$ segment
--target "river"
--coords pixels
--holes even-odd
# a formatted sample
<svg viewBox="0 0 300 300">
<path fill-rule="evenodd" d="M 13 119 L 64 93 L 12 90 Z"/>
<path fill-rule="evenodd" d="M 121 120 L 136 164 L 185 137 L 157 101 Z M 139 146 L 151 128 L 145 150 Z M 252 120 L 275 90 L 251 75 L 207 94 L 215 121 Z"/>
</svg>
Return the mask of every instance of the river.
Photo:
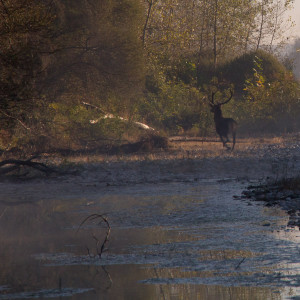
<svg viewBox="0 0 300 300">
<path fill-rule="evenodd" d="M 36 299 L 43 298 L 62 299 L 67 296 L 76 299 L 259 299 L 296 299 L 300 294 L 299 257 L 299 230 L 286 227 L 288 216 L 278 208 L 266 208 L 262 203 L 237 200 L 232 196 L 241 194 L 246 184 L 233 178 L 202 179 L 185 182 L 181 180 L 163 183 L 148 183 L 122 186 L 90 187 L 89 192 L 79 193 L 74 185 L 57 188 L 58 183 L 2 183 L 11 188 L 2 201 L 0 216 L 1 234 L 1 244 L 0 299 Z M 88 220 L 79 228 L 82 221 L 92 214 L 106 215 L 110 228 L 109 240 L 105 245 L 105 250 L 99 259 L 99 249 L 109 227 L 100 219 Z"/>
<path fill-rule="evenodd" d="M 247 185 L 274 178 L 296 174 L 300 168 L 300 144 L 297 136 L 286 142 L 277 139 L 272 143 L 239 143 L 235 152 L 230 153 L 219 150 L 213 155 L 206 151 L 200 152 L 201 143 L 170 159 L 170 154 L 163 152 L 158 160 L 151 154 L 137 161 L 124 160 L 97 162 L 80 163 L 78 176 L 69 175 L 51 178 L 38 178 L 24 181 L 4 180 L 0 181 L 0 257 L 1 261 L 0 278 L 0 299 L 144 299 L 207 299 L 211 300 L 300 299 L 300 229 L 287 227 L 289 216 L 278 207 L 267 207 L 261 202 L 253 202 L 238 198 Z"/>
</svg>

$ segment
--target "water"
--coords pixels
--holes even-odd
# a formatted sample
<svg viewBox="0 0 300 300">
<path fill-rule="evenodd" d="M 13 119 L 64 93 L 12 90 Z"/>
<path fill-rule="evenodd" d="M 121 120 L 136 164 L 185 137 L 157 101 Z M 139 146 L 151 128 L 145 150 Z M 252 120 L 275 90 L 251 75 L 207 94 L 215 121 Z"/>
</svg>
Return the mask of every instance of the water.
<svg viewBox="0 0 300 300">
<path fill-rule="evenodd" d="M 61 299 L 65 298 L 78 299 L 252 299 L 296 299 L 300 292 L 300 265 L 299 230 L 286 228 L 288 217 L 278 209 L 265 207 L 261 204 L 255 204 L 233 199 L 233 195 L 239 195 L 245 186 L 233 180 L 214 180 L 187 182 L 173 182 L 157 184 L 141 184 L 121 187 L 111 186 L 98 188 L 94 187 L 85 192 L 66 183 L 63 188 L 58 189 L 54 183 L 16 184 L 19 190 L 2 194 L 0 204 L 1 243 L 0 299 Z M 91 214 L 103 214 L 107 216 L 110 228 L 110 235 L 100 259 L 98 255 L 108 229 L 99 217 L 93 221 L 88 220 L 79 228 L 80 223 Z"/>
</svg>

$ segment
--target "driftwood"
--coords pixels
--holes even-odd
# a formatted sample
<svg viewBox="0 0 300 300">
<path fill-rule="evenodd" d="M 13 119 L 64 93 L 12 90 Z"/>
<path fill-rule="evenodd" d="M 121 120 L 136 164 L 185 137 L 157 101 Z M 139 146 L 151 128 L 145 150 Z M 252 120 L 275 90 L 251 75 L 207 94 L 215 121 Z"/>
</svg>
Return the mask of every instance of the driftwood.
<svg viewBox="0 0 300 300">
<path fill-rule="evenodd" d="M 18 172 L 20 171 L 22 167 L 26 167 L 37 170 L 43 173 L 48 176 L 49 175 L 53 173 L 59 173 L 61 172 L 48 166 L 42 163 L 33 161 L 31 161 L 37 157 L 33 157 L 27 160 L 8 159 L 0 162 L 0 175 L 6 175 L 13 172 Z M 28 174 L 29 172 L 25 173 L 27 174 L 23 174 L 23 176 Z"/>
<path fill-rule="evenodd" d="M 86 102 L 82 102 L 85 106 L 90 107 L 99 111 L 101 112 L 99 113 L 105 114 L 97 119 L 91 120 L 90 121 L 91 124 L 95 124 L 99 122 L 100 120 L 105 119 L 117 119 L 127 123 L 131 122 L 128 119 L 108 113 L 105 112 L 99 107 Z M 134 121 L 132 121 L 132 124 L 139 128 L 150 131 L 156 131 L 155 129 L 146 124 L 140 122 Z"/>
</svg>

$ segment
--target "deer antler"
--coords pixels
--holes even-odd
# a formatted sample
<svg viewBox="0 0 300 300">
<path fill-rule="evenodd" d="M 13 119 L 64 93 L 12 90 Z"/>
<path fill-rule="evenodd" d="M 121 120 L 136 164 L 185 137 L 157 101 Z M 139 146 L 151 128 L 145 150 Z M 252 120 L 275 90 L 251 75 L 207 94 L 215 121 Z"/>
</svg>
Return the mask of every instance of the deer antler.
<svg viewBox="0 0 300 300">
<path fill-rule="evenodd" d="M 217 92 L 212 92 L 211 96 L 211 100 L 210 101 L 212 105 L 216 105 L 214 103 L 214 97 L 216 93 Z"/>
<path fill-rule="evenodd" d="M 229 102 L 231 99 L 233 95 L 233 92 L 230 88 L 230 97 L 226 100 L 224 102 L 217 104 L 219 105 L 223 105 Z"/>
<path fill-rule="evenodd" d="M 230 97 L 226 100 L 223 102 L 219 103 L 215 103 L 214 100 L 215 94 L 219 91 L 213 92 L 212 90 L 211 95 L 211 100 L 209 100 L 211 106 L 221 106 L 229 102 L 231 99 L 233 95 L 233 92 L 230 88 Z"/>
</svg>

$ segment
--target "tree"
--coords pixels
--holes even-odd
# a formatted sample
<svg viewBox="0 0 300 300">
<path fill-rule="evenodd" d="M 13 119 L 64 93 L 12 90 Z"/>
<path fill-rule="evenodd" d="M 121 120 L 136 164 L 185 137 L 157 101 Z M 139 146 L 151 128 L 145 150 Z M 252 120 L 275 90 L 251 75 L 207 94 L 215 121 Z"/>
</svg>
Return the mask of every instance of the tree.
<svg viewBox="0 0 300 300">
<path fill-rule="evenodd" d="M 292 8 L 293 4 L 293 0 L 262 0 L 257 6 L 257 10 L 258 14 L 256 19 L 257 25 L 257 35 L 253 31 L 253 36 L 257 38 L 256 50 L 262 47 L 265 48 L 269 48 L 268 50 L 272 52 L 275 48 L 274 41 L 279 46 L 283 43 L 284 39 L 284 34 L 293 24 L 290 18 L 286 20 L 286 13 Z"/>
<path fill-rule="evenodd" d="M 0 108 L 2 128 L 9 127 L 14 129 L 15 125 L 20 124 L 24 127 L 34 129 L 30 133 L 37 135 L 54 136 L 59 133 L 65 139 L 72 129 L 73 135 L 76 127 L 83 131 L 88 127 L 88 114 L 79 114 L 84 110 L 80 103 L 85 100 L 96 105 L 103 107 L 105 111 L 127 115 L 131 114 L 138 94 L 141 90 L 143 77 L 143 57 L 142 44 L 140 39 L 141 27 L 141 6 L 139 0 L 110 1 L 82 0 L 68 0 L 64 1 L 54 0 L 39 1 L 35 0 L 0 0 L 0 83 Z"/>
<path fill-rule="evenodd" d="M 146 37 L 149 30 L 148 24 L 150 23 L 152 11 L 154 6 L 157 2 L 159 0 L 145 0 L 147 7 L 147 11 L 145 20 L 143 28 L 142 37 L 142 41 L 144 47 L 145 45 Z"/>
<path fill-rule="evenodd" d="M 126 111 L 130 100 L 143 76 L 143 57 L 140 36 L 139 2 L 134 0 L 121 1 L 98 1 L 94 0 L 78 1 L 70 0 L 62 2 L 58 1 L 56 5 L 58 13 L 58 24 L 61 34 L 57 36 L 54 46 L 57 48 L 48 55 L 53 57 L 54 61 L 49 63 L 49 92 L 55 92 L 52 98 L 77 98 L 77 104 L 80 100 L 88 98 L 90 102 L 100 106 L 104 105 L 108 109 Z M 119 108 L 112 101 L 116 98 L 122 98 L 124 106 Z"/>
<path fill-rule="evenodd" d="M 188 57 L 192 54 L 198 53 L 198 57 L 209 55 L 213 61 L 214 68 L 216 67 L 218 59 L 222 61 L 244 53 L 246 51 L 258 49 L 263 46 L 268 45 L 269 49 L 273 48 L 274 43 L 278 44 L 283 38 L 282 34 L 285 24 L 282 22 L 287 12 L 292 6 L 292 0 L 218 0 L 211 1 L 205 0 L 200 0 L 188 1 L 166 0 L 154 2 L 149 2 L 148 9 L 145 17 L 147 26 L 148 35 L 145 35 L 147 40 L 147 50 L 157 56 L 168 56 L 169 58 Z M 151 7 L 151 18 L 149 18 L 149 13 Z"/>
<path fill-rule="evenodd" d="M 290 46 L 287 52 L 287 60 L 286 62 L 288 63 L 289 67 L 293 72 L 295 76 L 299 81 L 300 77 L 300 58 L 299 60 L 300 54 L 300 38 L 297 38 Z"/>
<path fill-rule="evenodd" d="M 41 56 L 41 50 L 47 48 L 54 18 L 51 8 L 50 2 L 45 1 L 43 2 L 31 0 L 22 1 L 12 0 L 1 0 L 0 5 L 0 104 L 1 122 L 2 128 L 13 127 L 15 123 L 23 124 L 23 127 L 27 128 L 22 121 L 26 118 L 27 113 L 34 107 L 39 97 L 38 91 L 43 67 Z"/>
</svg>

